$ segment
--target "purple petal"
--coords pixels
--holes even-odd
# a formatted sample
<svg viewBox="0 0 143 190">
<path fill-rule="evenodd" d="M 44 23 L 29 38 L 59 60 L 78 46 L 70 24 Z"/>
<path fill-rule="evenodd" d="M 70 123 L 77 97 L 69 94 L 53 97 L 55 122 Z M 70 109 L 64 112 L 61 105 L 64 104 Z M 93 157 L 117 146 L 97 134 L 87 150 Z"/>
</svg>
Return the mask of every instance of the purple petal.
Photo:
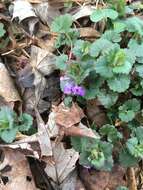
<svg viewBox="0 0 143 190">
<path fill-rule="evenodd" d="M 77 85 L 73 87 L 72 90 L 72 91 L 74 95 L 84 96 L 85 94 L 85 89 L 82 87 Z"/>
<path fill-rule="evenodd" d="M 67 83 L 64 87 L 64 93 L 70 95 L 68 94 L 72 94 L 72 92 L 73 84 Z"/>
</svg>

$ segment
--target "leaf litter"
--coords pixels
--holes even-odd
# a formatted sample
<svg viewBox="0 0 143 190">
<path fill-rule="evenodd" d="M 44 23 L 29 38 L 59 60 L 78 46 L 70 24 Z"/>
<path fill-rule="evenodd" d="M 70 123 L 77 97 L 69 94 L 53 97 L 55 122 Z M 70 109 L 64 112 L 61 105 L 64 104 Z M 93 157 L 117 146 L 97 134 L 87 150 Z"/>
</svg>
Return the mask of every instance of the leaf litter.
<svg viewBox="0 0 143 190">
<path fill-rule="evenodd" d="M 16 111 L 19 115 L 23 112 L 29 113 L 33 118 L 33 129 L 27 133 L 18 132 L 13 143 L 7 144 L 1 141 L 0 146 L 1 150 L 0 155 L 0 189 L 5 190 L 20 190 L 38 190 L 42 189 L 39 178 L 36 182 L 34 176 L 39 176 L 38 172 L 42 170 L 42 175 L 44 182 L 49 180 L 51 185 L 49 189 L 74 190 L 115 190 L 117 186 L 123 185 L 127 185 L 125 169 L 118 166 L 113 168 L 112 172 L 105 172 L 80 166 L 78 162 L 80 154 L 73 148 L 69 142 L 71 137 L 89 138 L 90 139 L 99 140 L 100 138 L 93 128 L 89 127 L 88 120 L 99 128 L 107 122 L 107 118 L 102 105 L 98 100 L 87 101 L 86 109 L 79 104 L 73 102 L 70 108 L 65 105 L 60 88 L 60 74 L 56 66 L 56 54 L 62 51 L 55 48 L 55 40 L 58 35 L 50 30 L 51 25 L 54 19 L 65 13 L 70 13 L 78 28 L 80 34 L 80 38 L 92 41 L 100 37 L 100 33 L 95 26 L 90 26 L 88 18 L 97 7 L 97 2 L 78 0 L 67 1 L 61 0 L 60 1 L 54 0 L 45 1 L 41 0 L 7 0 L 9 1 L 0 3 L 0 10 L 2 10 L 0 17 L 0 42 L 3 48 L 0 47 L 1 58 L 0 61 L 0 107 L 7 106 Z M 29 158 L 33 159 L 33 163 L 44 163 L 45 167 L 39 170 L 32 170 L 30 165 Z M 128 183 L 132 180 L 135 184 L 135 178 L 134 169 L 128 169 L 130 179 Z M 134 188 L 131 183 L 131 190 L 136 190 L 134 184 Z M 73 56 L 70 51 L 68 60 Z M 15 23 L 20 31 L 13 27 Z M 26 63 L 23 61 L 22 56 L 26 58 Z M 63 52 L 70 50 L 63 48 Z M 72 6 L 70 9 L 70 2 Z M 102 27 L 104 28 L 104 22 Z"/>
</svg>

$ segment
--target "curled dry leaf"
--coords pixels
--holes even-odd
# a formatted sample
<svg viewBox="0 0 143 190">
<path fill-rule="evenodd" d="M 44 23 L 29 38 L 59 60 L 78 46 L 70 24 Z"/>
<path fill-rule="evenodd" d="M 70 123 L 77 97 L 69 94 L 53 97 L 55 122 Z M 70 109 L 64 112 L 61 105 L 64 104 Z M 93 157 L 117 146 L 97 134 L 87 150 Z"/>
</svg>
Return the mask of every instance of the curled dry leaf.
<svg viewBox="0 0 143 190">
<path fill-rule="evenodd" d="M 20 23 L 23 24 L 23 25 L 26 30 L 27 31 L 28 31 L 32 36 L 35 31 L 35 27 L 38 23 L 38 19 L 34 11 L 32 6 L 28 1 L 24 0 L 16 0 L 12 3 L 14 4 L 13 11 L 13 19 L 16 18 L 18 18 Z M 28 30 L 27 28 L 28 25 Z"/>
<path fill-rule="evenodd" d="M 60 13 L 56 7 L 57 6 L 52 7 L 54 6 L 50 6 L 48 2 L 42 2 L 44 3 L 37 4 L 33 7 L 35 7 L 35 11 L 37 15 L 41 20 L 43 23 L 49 26 L 51 26 L 52 21 L 57 17 L 60 16 Z"/>
<path fill-rule="evenodd" d="M 35 190 L 37 189 L 34 183 L 32 175 L 26 158 L 24 155 L 17 150 L 13 150 L 5 148 L 4 151 L 4 159 L 2 163 L 0 165 L 1 175 L 7 177 L 8 181 L 7 183 L 2 185 L 2 190 Z M 5 170 L 5 169 L 8 165 L 10 168 L 10 170 Z M 27 178 L 28 177 L 32 180 L 27 180 Z"/>
<path fill-rule="evenodd" d="M 51 36 L 49 37 L 48 35 L 48 39 L 43 39 L 45 40 L 38 38 L 37 41 L 37 45 L 41 48 L 47 51 L 52 53 L 53 52 L 54 52 L 56 48 L 55 47 L 56 37 L 55 36 Z"/>
<path fill-rule="evenodd" d="M 81 123 L 77 126 L 73 126 L 69 128 L 64 128 L 64 132 L 66 135 L 73 136 L 87 137 L 92 138 L 99 139 L 99 136 L 95 134 L 92 130 L 93 129 L 88 128 L 84 125 Z"/>
<path fill-rule="evenodd" d="M 12 102 L 21 101 L 20 97 L 13 83 L 12 79 L 9 74 L 9 73 L 4 64 L 0 62 L 0 96 L 4 98 L 6 102 Z"/>
<path fill-rule="evenodd" d="M 20 22 L 27 18 L 34 17 L 36 17 L 35 12 L 34 14 L 33 8 L 30 3 L 29 3 L 25 0 L 16 0 L 12 3 L 14 4 L 13 13 L 13 19 L 17 17 L 18 17 Z"/>
<path fill-rule="evenodd" d="M 88 5 L 89 6 L 82 6 L 75 10 L 74 13 L 71 13 L 73 18 L 73 20 L 77 20 L 81 18 L 86 17 L 91 15 L 93 11 L 94 10 L 92 6 Z M 75 12 L 76 10 L 76 14 Z"/>
<path fill-rule="evenodd" d="M 32 71 L 31 67 L 28 63 L 25 67 L 18 72 L 18 81 L 22 87 L 27 88 L 29 88 L 33 86 L 34 76 L 32 72 Z"/>
<path fill-rule="evenodd" d="M 44 75 L 48 75 L 50 74 L 56 69 L 55 64 L 55 55 L 47 51 L 35 46 L 32 46 L 31 49 L 31 63 L 30 63 L 33 68 L 34 69 L 38 70 L 40 72 Z"/>
<path fill-rule="evenodd" d="M 56 113 L 55 112 L 51 112 L 49 115 L 49 118 L 47 124 L 47 130 L 48 128 L 50 138 L 55 137 L 59 134 L 59 127 L 56 125 L 55 118 Z"/>
<path fill-rule="evenodd" d="M 71 127 L 76 124 L 80 123 L 81 120 L 84 116 L 84 114 L 81 108 L 75 103 L 74 102 L 70 108 L 69 108 L 64 105 L 64 103 L 61 103 L 59 106 L 55 107 L 54 106 L 54 111 L 56 114 L 55 118 L 56 124 L 62 127 L 68 128 Z"/>
<path fill-rule="evenodd" d="M 35 110 L 36 112 L 36 116 L 38 127 L 38 133 L 41 135 L 38 135 L 38 141 L 40 145 L 41 151 L 41 156 L 52 156 L 53 154 L 52 147 L 50 139 L 49 130 L 48 132 L 47 127 L 41 117 L 38 111 L 39 110 Z"/>
<path fill-rule="evenodd" d="M 100 37 L 100 33 L 96 30 L 90 27 L 85 27 L 83 28 L 78 28 L 78 29 L 80 33 L 80 37 L 85 38 L 99 38 Z"/>
<path fill-rule="evenodd" d="M 45 76 L 51 74 L 55 69 L 55 56 L 53 54 L 46 51 L 42 49 L 35 46 L 32 46 L 31 51 L 31 63 L 30 63 L 33 69 L 34 77 L 35 75 L 34 82 L 35 90 L 35 94 L 36 100 L 35 98 L 35 103 L 38 104 L 40 100 L 43 95 L 45 89 L 48 84 L 46 79 Z"/>
<path fill-rule="evenodd" d="M 60 186 L 61 189 L 64 190 L 68 190 L 66 189 L 71 190 L 75 190 L 76 186 L 77 176 L 77 172 L 75 169 L 74 171 L 70 173 L 70 176 L 69 174 L 67 178 L 66 176 L 66 178 L 62 184 Z"/>
<path fill-rule="evenodd" d="M 53 164 L 49 163 L 49 159 L 47 158 L 44 159 L 44 160 L 47 164 L 45 170 L 45 171 L 50 178 L 56 183 L 62 184 L 64 181 L 75 168 L 76 161 L 77 161 L 79 157 L 79 153 L 77 152 L 73 149 L 65 149 L 63 145 L 63 143 L 55 144 L 53 142 L 52 146 L 53 150 Z"/>
</svg>

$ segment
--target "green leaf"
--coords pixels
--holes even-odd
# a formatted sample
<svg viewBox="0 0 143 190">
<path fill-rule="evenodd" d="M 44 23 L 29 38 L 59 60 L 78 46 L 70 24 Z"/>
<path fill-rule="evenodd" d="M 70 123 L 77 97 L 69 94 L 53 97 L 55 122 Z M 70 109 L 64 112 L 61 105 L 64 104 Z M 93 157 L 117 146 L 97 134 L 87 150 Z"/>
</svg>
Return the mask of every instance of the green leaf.
<svg viewBox="0 0 143 190">
<path fill-rule="evenodd" d="M 105 108 L 109 108 L 113 105 L 114 105 L 118 98 L 118 94 L 114 92 L 109 91 L 111 92 L 107 92 L 104 90 L 100 91 L 99 90 L 98 98 L 101 103 Z"/>
<path fill-rule="evenodd" d="M 116 43 L 120 42 L 122 38 L 121 37 L 120 33 L 119 33 L 114 30 L 106 30 L 105 33 L 100 37 L 103 39 L 105 39 L 112 42 L 112 43 Z"/>
<path fill-rule="evenodd" d="M 129 190 L 127 187 L 123 186 L 119 186 L 119 188 L 118 186 L 116 190 Z"/>
<path fill-rule="evenodd" d="M 14 124 L 14 119 L 16 116 L 14 112 L 10 108 L 5 106 L 6 107 L 1 107 L 0 114 L 0 131 L 5 129 L 12 128 L 13 128 Z"/>
<path fill-rule="evenodd" d="M 0 22 L 0 38 L 3 37 L 6 32 L 4 28 L 4 24 Z"/>
<path fill-rule="evenodd" d="M 94 11 L 93 12 L 90 17 L 91 21 L 94 22 L 98 22 L 102 20 L 103 19 L 109 18 L 113 20 L 115 20 L 118 16 L 118 12 L 112 9 L 98 9 Z"/>
<path fill-rule="evenodd" d="M 115 9 L 119 14 L 119 16 L 122 16 L 120 17 L 125 16 L 125 11 L 126 1 L 124 0 L 119 0 L 121 1 L 117 0 L 107 0 L 108 3 L 111 3 L 109 4 L 111 8 Z"/>
<path fill-rule="evenodd" d="M 68 96 L 64 98 L 64 104 L 65 106 L 70 108 L 72 105 L 72 97 L 70 96 Z"/>
<path fill-rule="evenodd" d="M 119 132 L 118 131 L 115 127 L 115 126 L 108 124 L 104 125 L 101 129 L 100 127 L 100 131 L 99 129 L 101 135 L 103 136 L 107 136 L 107 140 L 110 142 L 113 142 L 114 143 L 120 139 L 122 139 L 122 134 Z"/>
<path fill-rule="evenodd" d="M 122 121 L 127 122 L 132 121 L 135 117 L 135 112 L 131 110 L 124 112 L 120 112 L 119 115 L 119 117 Z"/>
<path fill-rule="evenodd" d="M 107 56 L 108 65 L 113 68 L 112 69 L 113 72 L 119 74 L 117 73 L 121 74 L 119 73 L 124 74 L 129 74 L 130 70 L 131 72 L 132 66 L 132 65 L 127 59 L 126 53 L 124 49 L 120 49 L 117 45 L 117 48 L 115 45 L 115 48 L 110 51 Z"/>
<path fill-rule="evenodd" d="M 113 72 L 115 73 L 128 74 L 130 73 L 128 72 L 130 72 L 132 68 L 132 64 L 130 62 L 126 61 L 125 61 L 123 65 L 117 66 L 113 68 Z"/>
<path fill-rule="evenodd" d="M 136 68 L 136 72 L 137 72 L 139 76 L 143 78 L 143 65 L 136 65 L 135 70 Z"/>
<path fill-rule="evenodd" d="M 139 143 L 138 139 L 135 137 L 128 139 L 126 143 L 127 148 L 131 155 L 132 155 L 136 158 L 141 158 L 142 160 L 143 156 L 143 143 Z"/>
<path fill-rule="evenodd" d="M 131 99 L 127 101 L 121 106 L 119 108 L 119 117 L 122 121 L 127 122 L 131 121 L 135 118 L 136 114 L 140 109 L 140 103 L 137 99 L 133 98 L 135 99 Z"/>
<path fill-rule="evenodd" d="M 7 143 L 12 143 L 14 140 L 18 131 L 18 130 L 16 127 L 14 128 L 2 131 L 0 134 L 1 139 Z"/>
<path fill-rule="evenodd" d="M 126 24 L 119 20 L 113 22 L 114 27 L 114 31 L 118 32 L 116 33 L 120 33 L 124 31 L 125 31 L 126 27 Z"/>
<path fill-rule="evenodd" d="M 88 54 L 89 52 L 90 46 L 90 42 L 82 40 L 77 40 L 74 45 L 74 48 L 72 50 L 74 55 L 78 57 L 82 57 Z"/>
<path fill-rule="evenodd" d="M 101 78 L 97 75 L 95 71 L 92 71 L 88 77 L 87 83 L 88 85 L 86 88 L 86 93 L 84 97 L 84 98 L 88 100 L 93 99 L 98 95 L 100 90 L 99 90 L 102 85 L 104 81 L 103 78 Z"/>
<path fill-rule="evenodd" d="M 110 77 L 107 82 L 110 89 L 114 91 L 114 92 L 118 92 L 120 93 L 125 91 L 129 88 L 130 82 L 130 77 L 128 75 L 124 75 L 120 74 L 121 75 L 117 75 L 117 76 L 110 79 Z"/>
<path fill-rule="evenodd" d="M 125 167 L 134 167 L 138 164 L 139 160 L 140 159 L 136 158 L 129 153 L 127 149 L 122 149 L 122 150 L 119 155 L 119 160 L 122 166 Z"/>
<path fill-rule="evenodd" d="M 126 25 L 126 30 L 127 30 L 132 33 L 132 32 L 140 34 L 142 37 L 143 33 L 143 20 L 138 17 L 132 16 L 134 17 L 131 17 L 127 18 L 124 22 Z"/>
<path fill-rule="evenodd" d="M 59 55 L 61 56 L 56 57 L 56 63 L 55 63 L 58 69 L 63 70 L 63 71 L 66 70 L 67 66 L 66 62 L 68 61 L 68 56 L 64 54 Z"/>
<path fill-rule="evenodd" d="M 104 39 L 100 38 L 102 39 L 99 39 L 92 43 L 90 49 L 90 55 L 93 57 L 98 57 L 100 53 L 105 53 L 103 52 L 109 51 L 109 49 L 113 47 L 114 44 L 110 41 L 106 39 L 102 38 Z"/>
<path fill-rule="evenodd" d="M 70 47 L 71 46 L 75 43 L 77 39 L 80 35 L 79 36 L 79 32 L 78 30 L 74 28 L 70 28 L 68 32 L 64 33 L 60 33 L 57 38 L 55 43 L 55 47 L 57 48 L 61 48 L 59 47 L 66 45 Z"/>
<path fill-rule="evenodd" d="M 103 152 L 98 150 L 99 149 L 93 149 L 90 153 L 89 157 L 88 158 L 88 159 L 92 166 L 93 166 L 97 169 L 101 169 L 104 165 L 105 161 L 105 157 Z"/>
<path fill-rule="evenodd" d="M 66 15 L 62 15 L 56 18 L 53 22 L 51 26 L 51 30 L 54 32 L 61 33 L 65 33 L 69 32 L 70 28 L 72 25 L 73 19 L 72 21 L 72 16 L 68 14 L 64 14 Z"/>
<path fill-rule="evenodd" d="M 143 141 L 143 127 L 137 127 L 135 131 L 135 134 L 138 140 L 138 141 L 142 143 Z"/>
<path fill-rule="evenodd" d="M 91 164 L 89 160 L 87 159 L 89 155 L 89 152 L 84 151 L 80 154 L 79 163 L 80 165 L 88 167 L 91 167 Z"/>
<path fill-rule="evenodd" d="M 131 39 L 128 44 L 129 49 L 132 53 L 133 54 L 137 57 L 142 57 L 143 55 L 142 56 L 143 48 L 143 44 L 138 44 L 138 42 L 136 40 L 132 39 Z"/>
<path fill-rule="evenodd" d="M 112 71 L 112 67 L 108 66 L 108 62 L 107 61 L 106 56 L 100 56 L 100 57 L 96 62 L 95 68 L 96 72 L 102 76 L 102 77 L 107 78 L 112 78 L 114 76 Z"/>
<path fill-rule="evenodd" d="M 67 72 L 68 76 L 72 78 L 76 83 L 77 84 L 81 84 L 84 80 L 85 78 L 89 76 L 90 72 L 94 70 L 93 60 L 88 59 L 90 60 L 86 61 L 75 62 L 77 61 L 74 62 L 74 61 L 70 64 L 68 65 Z"/>
<path fill-rule="evenodd" d="M 101 169 L 101 170 L 110 171 L 111 171 L 111 170 L 113 166 L 113 162 L 112 153 L 113 147 L 112 143 L 101 141 L 100 141 L 99 145 L 102 152 L 104 153 L 105 159 L 104 165 Z"/>
<path fill-rule="evenodd" d="M 92 140 L 86 137 L 71 137 L 71 143 L 73 147 L 76 151 L 81 152 L 88 150 L 87 146 L 88 148 L 88 144 L 90 144 L 90 140 Z"/>
<path fill-rule="evenodd" d="M 24 132 L 24 131 L 28 131 L 32 125 L 33 123 L 33 119 L 31 115 L 24 113 L 19 117 L 20 125 L 18 127 L 19 131 Z"/>
</svg>

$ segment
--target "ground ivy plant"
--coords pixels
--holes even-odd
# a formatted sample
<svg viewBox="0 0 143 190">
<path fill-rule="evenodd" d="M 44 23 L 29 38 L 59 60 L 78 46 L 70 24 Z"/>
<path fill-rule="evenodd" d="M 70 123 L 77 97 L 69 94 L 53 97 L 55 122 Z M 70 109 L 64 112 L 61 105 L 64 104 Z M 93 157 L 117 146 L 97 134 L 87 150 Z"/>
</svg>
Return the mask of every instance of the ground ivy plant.
<svg viewBox="0 0 143 190">
<path fill-rule="evenodd" d="M 32 125 L 33 121 L 32 116 L 31 116 L 28 114 L 24 113 L 19 116 L 11 109 L 8 107 L 1 107 L 0 112 L 0 139 L 7 143 L 11 143 L 15 138 L 17 133 L 20 132 L 25 132 L 29 130 Z"/>
<path fill-rule="evenodd" d="M 80 156 L 79 163 L 87 167 L 92 167 L 101 170 L 111 170 L 114 164 L 117 163 L 125 167 L 135 166 L 143 157 L 143 108 L 142 104 L 143 86 L 143 20 L 137 16 L 135 16 L 136 8 L 132 6 L 127 6 L 125 0 L 118 1 L 116 0 L 112 1 L 108 0 L 106 6 L 95 9 L 90 16 L 90 22 L 96 24 L 101 23 L 106 23 L 103 32 L 100 32 L 100 37 L 96 39 L 92 42 L 81 39 L 73 19 L 71 15 L 67 14 L 56 18 L 51 27 L 51 31 L 58 33 L 56 45 L 58 52 L 56 63 L 57 68 L 61 71 L 61 89 L 65 95 L 66 105 L 68 105 L 68 100 L 71 104 L 72 98 L 76 98 L 77 101 L 82 100 L 85 102 L 92 99 L 98 100 L 106 110 L 108 119 L 106 125 L 102 126 L 98 126 L 94 129 L 99 135 L 101 139 L 79 138 L 71 138 L 71 143 L 76 150 L 80 152 Z M 117 189 L 126 189 L 126 187 L 120 187 Z"/>
</svg>

